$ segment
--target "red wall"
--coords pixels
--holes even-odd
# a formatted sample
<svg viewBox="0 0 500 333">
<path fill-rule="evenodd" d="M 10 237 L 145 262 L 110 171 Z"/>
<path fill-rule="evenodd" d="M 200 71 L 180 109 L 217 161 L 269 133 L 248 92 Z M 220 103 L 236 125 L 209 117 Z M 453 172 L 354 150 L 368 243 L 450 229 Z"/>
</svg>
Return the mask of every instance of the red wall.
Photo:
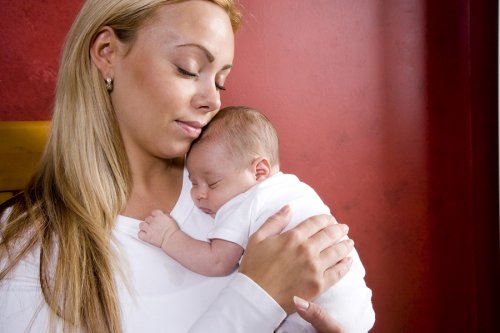
<svg viewBox="0 0 500 333">
<path fill-rule="evenodd" d="M 237 37 L 235 67 L 228 81 L 223 104 L 249 104 L 267 113 L 278 129 L 281 138 L 283 171 L 294 173 L 313 186 L 331 207 L 338 220 L 348 224 L 367 271 L 367 282 L 372 289 L 377 319 L 373 332 L 500 332 L 499 322 L 492 317 L 499 312 L 499 269 L 497 104 L 497 2 L 485 0 L 445 0 L 441 1 L 393 0 L 330 1 L 241 0 L 246 20 Z M 0 52 L 0 119 L 49 119 L 59 45 L 81 1 L 59 1 L 48 4 L 37 1 L 8 2 L 0 14 L 1 47 Z"/>
<path fill-rule="evenodd" d="M 54 0 L 48 1 L 26 0 L 24 1 L 2 1 L 0 15 L 0 120 L 45 120 L 50 118 L 58 66 L 58 58 L 64 38 L 83 1 L 73 0 Z"/>
</svg>

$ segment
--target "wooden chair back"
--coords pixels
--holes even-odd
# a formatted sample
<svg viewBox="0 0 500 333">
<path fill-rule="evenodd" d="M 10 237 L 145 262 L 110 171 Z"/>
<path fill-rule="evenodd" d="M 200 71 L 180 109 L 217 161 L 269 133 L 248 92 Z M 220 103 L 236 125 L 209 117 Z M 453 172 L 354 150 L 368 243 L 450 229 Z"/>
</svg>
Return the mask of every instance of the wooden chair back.
<svg viewBox="0 0 500 333">
<path fill-rule="evenodd" d="M 50 121 L 0 121 L 0 204 L 24 188 L 32 175 L 39 160 L 47 139 Z"/>
</svg>

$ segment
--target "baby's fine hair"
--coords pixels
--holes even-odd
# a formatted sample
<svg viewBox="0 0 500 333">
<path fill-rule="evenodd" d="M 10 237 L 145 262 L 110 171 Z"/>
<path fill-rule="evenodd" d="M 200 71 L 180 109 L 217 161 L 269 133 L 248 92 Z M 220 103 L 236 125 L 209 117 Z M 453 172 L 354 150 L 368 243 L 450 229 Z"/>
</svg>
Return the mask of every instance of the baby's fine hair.
<svg viewBox="0 0 500 333">
<path fill-rule="evenodd" d="M 225 145 L 228 152 L 232 157 L 250 160 L 258 156 L 267 158 L 272 166 L 279 165 L 279 142 L 277 132 L 267 117 L 258 111 L 252 108 L 244 106 L 232 106 L 221 109 L 203 131 L 200 137 L 195 141 L 193 145 L 206 141 L 221 143 Z"/>
</svg>

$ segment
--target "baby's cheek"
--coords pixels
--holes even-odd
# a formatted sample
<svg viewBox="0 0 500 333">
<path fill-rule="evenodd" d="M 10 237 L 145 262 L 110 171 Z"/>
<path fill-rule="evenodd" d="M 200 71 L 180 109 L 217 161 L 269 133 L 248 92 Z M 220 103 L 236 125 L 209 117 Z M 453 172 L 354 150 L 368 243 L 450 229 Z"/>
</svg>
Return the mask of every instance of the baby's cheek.
<svg viewBox="0 0 500 333">
<path fill-rule="evenodd" d="M 223 204 L 224 203 L 221 197 L 216 195 L 214 195 L 209 199 L 211 202 L 212 206 L 212 210 L 217 211 L 218 211 Z"/>
</svg>

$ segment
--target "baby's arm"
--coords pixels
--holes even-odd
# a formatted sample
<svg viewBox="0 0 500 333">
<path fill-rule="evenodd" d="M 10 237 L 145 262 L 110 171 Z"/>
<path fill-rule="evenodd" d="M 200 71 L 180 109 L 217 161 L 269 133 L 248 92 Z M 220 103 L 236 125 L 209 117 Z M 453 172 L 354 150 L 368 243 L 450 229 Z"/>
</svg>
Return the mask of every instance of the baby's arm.
<svg viewBox="0 0 500 333">
<path fill-rule="evenodd" d="M 139 225 L 140 230 L 138 236 L 142 240 L 161 248 L 164 252 L 187 268 L 199 274 L 210 276 L 224 276 L 230 274 L 235 268 L 243 252 L 243 248 L 235 243 L 219 239 L 214 239 L 208 242 L 197 240 L 192 238 L 180 229 L 174 219 L 158 210 L 156 210 Z"/>
</svg>

